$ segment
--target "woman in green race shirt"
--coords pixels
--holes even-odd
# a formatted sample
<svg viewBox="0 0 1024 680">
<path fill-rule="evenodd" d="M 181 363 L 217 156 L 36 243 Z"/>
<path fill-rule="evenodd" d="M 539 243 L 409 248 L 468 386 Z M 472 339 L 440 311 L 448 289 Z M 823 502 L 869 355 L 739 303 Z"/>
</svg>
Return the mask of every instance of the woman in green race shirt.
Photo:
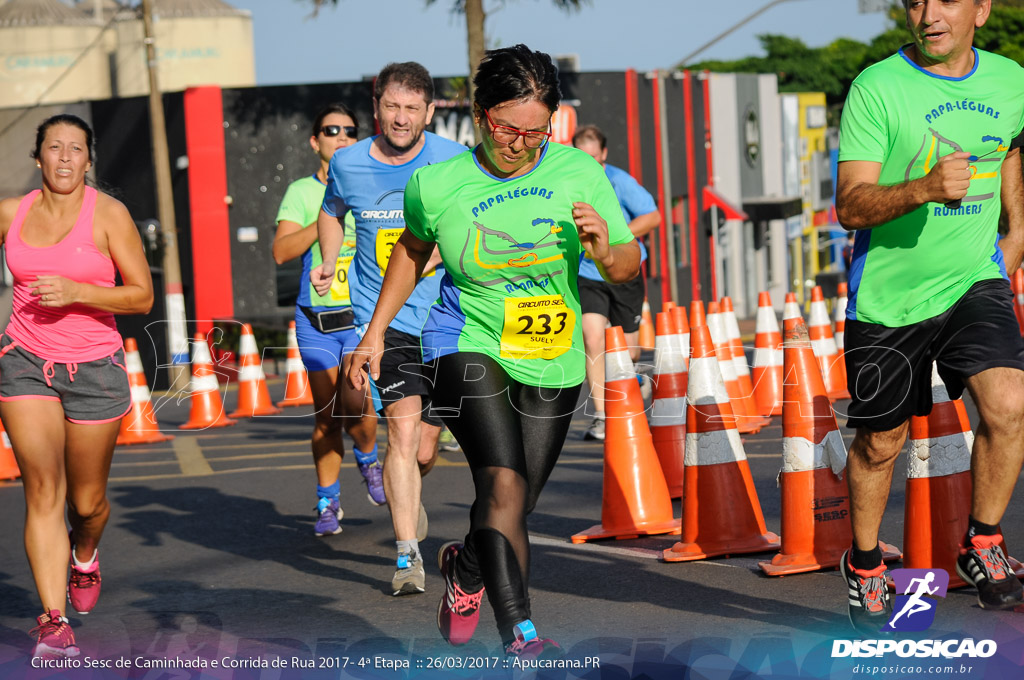
<svg viewBox="0 0 1024 680">
<path fill-rule="evenodd" d="M 314 532 L 318 537 L 341 532 L 340 482 L 339 477 L 343 453 L 342 422 L 354 442 L 354 454 L 366 485 L 370 502 L 378 506 L 386 502 L 380 464 L 377 459 L 376 434 L 377 420 L 368 394 L 351 389 L 339 376 L 342 357 L 352 351 L 359 341 L 351 321 L 351 306 L 346 275 L 354 252 L 354 223 L 346 232 L 346 242 L 339 256 L 336 279 L 324 296 L 319 295 L 310 283 L 310 270 L 321 265 L 316 222 L 326 189 L 328 165 L 335 152 L 356 143 L 358 130 L 353 111 L 341 104 L 332 104 L 323 108 L 315 117 L 309 142 L 319 161 L 316 172 L 289 184 L 277 216 L 278 227 L 272 249 L 278 265 L 301 256 L 303 265 L 295 315 L 296 332 L 301 358 L 307 371 L 314 404 L 315 423 L 311 443 L 317 476 L 317 500 Z"/>
<path fill-rule="evenodd" d="M 448 543 L 439 551 L 439 565 L 448 587 L 438 607 L 437 624 L 445 638 L 454 645 L 468 643 L 477 625 L 481 598 L 486 589 L 507 654 L 534 657 L 561 653 L 557 643 L 539 638 L 530 618 L 528 587 L 529 545 L 526 520 L 561 451 L 585 374 L 577 276 L 581 252 L 586 251 L 611 283 L 632 280 L 638 273 L 640 254 L 602 167 L 584 152 L 549 142 L 550 119 L 560 100 L 556 68 L 548 55 L 518 45 L 487 52 L 475 77 L 474 115 L 484 137 L 480 145 L 446 162 L 419 169 L 404 191 L 404 214 L 407 227 L 394 248 L 378 304 L 347 375 L 357 388 L 364 384 L 363 368 L 376 376 L 385 328 L 410 294 L 436 244 L 447 271 L 422 331 L 424 360 L 434 368 L 434 407 L 461 445 L 473 475 L 476 493 L 465 543 Z"/>
</svg>

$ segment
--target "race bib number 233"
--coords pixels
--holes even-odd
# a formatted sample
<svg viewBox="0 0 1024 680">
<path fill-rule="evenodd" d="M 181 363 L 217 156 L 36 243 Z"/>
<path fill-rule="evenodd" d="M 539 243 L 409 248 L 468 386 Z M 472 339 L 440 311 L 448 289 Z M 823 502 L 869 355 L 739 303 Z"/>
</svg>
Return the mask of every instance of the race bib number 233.
<svg viewBox="0 0 1024 680">
<path fill-rule="evenodd" d="M 567 306 L 562 296 L 558 295 L 506 298 L 505 303 L 504 323 L 501 338 L 500 357 L 518 359 L 523 358 L 554 359 L 571 349 L 576 320 L 575 312 Z"/>
</svg>

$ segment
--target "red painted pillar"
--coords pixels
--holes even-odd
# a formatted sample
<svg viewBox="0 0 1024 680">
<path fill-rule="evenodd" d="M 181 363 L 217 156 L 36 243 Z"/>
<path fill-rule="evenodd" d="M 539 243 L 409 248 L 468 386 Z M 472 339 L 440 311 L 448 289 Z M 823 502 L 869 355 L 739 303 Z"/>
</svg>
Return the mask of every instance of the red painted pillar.
<svg viewBox="0 0 1024 680">
<path fill-rule="evenodd" d="M 225 152 L 222 97 L 221 89 L 216 86 L 188 88 L 184 94 L 186 148 L 189 161 L 188 177 L 190 200 L 191 237 L 193 273 L 193 293 L 197 331 L 206 332 L 212 328 L 214 320 L 234 317 L 231 254 L 231 238 L 227 203 L 226 158 Z"/>
</svg>

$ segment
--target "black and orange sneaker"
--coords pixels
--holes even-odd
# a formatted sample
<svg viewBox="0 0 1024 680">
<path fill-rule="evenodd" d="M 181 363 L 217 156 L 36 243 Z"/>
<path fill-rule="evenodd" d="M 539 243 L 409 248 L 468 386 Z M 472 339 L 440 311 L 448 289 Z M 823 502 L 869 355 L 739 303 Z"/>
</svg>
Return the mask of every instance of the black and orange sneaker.
<svg viewBox="0 0 1024 680">
<path fill-rule="evenodd" d="M 37 634 L 37 643 L 32 654 L 36 657 L 76 657 L 80 655 L 80 651 L 76 644 L 73 632 L 67 618 L 61 615 L 59 611 L 55 609 L 41 615 L 37 619 L 37 626 L 31 630 L 30 634 Z"/>
<path fill-rule="evenodd" d="M 848 587 L 848 611 L 851 624 L 859 633 L 874 637 L 886 634 L 882 630 L 892 616 L 892 606 L 885 578 L 886 568 L 884 563 L 871 570 L 855 569 L 849 561 L 849 550 L 841 558 L 840 569 Z"/>
<path fill-rule="evenodd" d="M 984 609 L 1010 609 L 1020 604 L 1024 595 L 1021 583 L 1010 566 L 1000 546 L 1003 539 L 1002 534 L 994 535 L 974 535 L 970 540 L 970 545 L 966 547 L 961 544 L 956 565 L 956 570 L 960 577 L 977 588 L 979 606 Z"/>
</svg>

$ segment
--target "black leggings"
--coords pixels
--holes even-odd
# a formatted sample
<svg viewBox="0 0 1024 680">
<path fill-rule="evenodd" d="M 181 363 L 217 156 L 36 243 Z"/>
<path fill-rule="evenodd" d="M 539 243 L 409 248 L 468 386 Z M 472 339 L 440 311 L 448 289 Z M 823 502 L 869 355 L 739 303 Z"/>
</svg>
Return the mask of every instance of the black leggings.
<svg viewBox="0 0 1024 680">
<path fill-rule="evenodd" d="M 530 513 L 561 452 L 577 403 L 581 385 L 565 388 L 534 387 L 516 382 L 495 360 L 481 353 L 461 352 L 438 357 L 430 373 L 434 373 L 433 406 L 462 447 L 473 476 L 477 500 L 472 505 L 470 529 L 455 564 L 456 580 L 466 592 L 476 592 L 483 585 L 496 616 L 499 633 L 505 643 L 514 639 L 513 626 L 530 616 L 528 589 L 529 549 L 526 516 Z"/>
</svg>

